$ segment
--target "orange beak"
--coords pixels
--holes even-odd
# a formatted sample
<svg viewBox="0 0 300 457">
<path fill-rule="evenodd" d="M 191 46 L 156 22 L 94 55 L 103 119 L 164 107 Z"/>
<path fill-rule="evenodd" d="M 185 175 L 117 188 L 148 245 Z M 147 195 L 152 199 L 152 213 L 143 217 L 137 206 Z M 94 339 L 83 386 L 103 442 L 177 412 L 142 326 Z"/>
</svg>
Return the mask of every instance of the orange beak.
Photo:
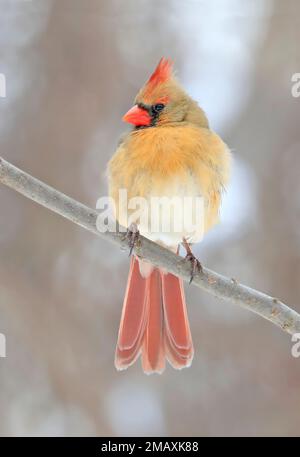
<svg viewBox="0 0 300 457">
<path fill-rule="evenodd" d="M 146 110 L 135 105 L 123 116 L 122 120 L 136 126 L 149 126 L 151 122 L 151 118 L 149 114 Z"/>
</svg>

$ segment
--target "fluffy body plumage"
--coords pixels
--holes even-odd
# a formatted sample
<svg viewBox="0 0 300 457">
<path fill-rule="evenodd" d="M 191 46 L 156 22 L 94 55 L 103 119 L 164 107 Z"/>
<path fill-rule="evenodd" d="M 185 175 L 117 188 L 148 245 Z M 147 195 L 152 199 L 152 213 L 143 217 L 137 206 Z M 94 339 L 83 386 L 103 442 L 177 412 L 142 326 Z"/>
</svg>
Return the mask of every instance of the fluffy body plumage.
<svg viewBox="0 0 300 457">
<path fill-rule="evenodd" d="M 134 123 L 135 127 L 123 140 L 110 162 L 108 169 L 110 194 L 118 206 L 119 189 L 127 189 L 128 198 L 143 197 L 150 202 L 151 197 L 201 196 L 204 200 L 203 227 L 193 233 L 177 232 L 173 230 L 167 233 L 152 233 L 148 226 L 139 225 L 140 233 L 153 240 L 175 251 L 183 238 L 188 238 L 189 242 L 199 241 L 204 233 L 217 223 L 222 193 L 228 181 L 230 168 L 230 154 L 228 148 L 218 135 L 209 129 L 208 121 L 202 109 L 186 93 L 172 74 L 172 67 L 169 61 L 162 59 L 152 75 L 135 99 L 135 107 L 128 112 L 128 121 Z M 145 373 L 163 371 L 165 356 L 176 369 L 190 365 L 193 355 L 193 348 L 188 321 L 182 283 L 174 276 L 152 268 L 137 267 L 137 260 L 132 260 L 128 286 L 124 302 L 116 354 L 116 367 L 122 369 L 133 363 L 141 352 Z M 127 226 L 128 222 L 117 212 L 116 217 L 122 225 Z M 122 343 L 131 335 L 131 347 Z M 132 326 L 134 320 L 136 325 Z"/>
</svg>

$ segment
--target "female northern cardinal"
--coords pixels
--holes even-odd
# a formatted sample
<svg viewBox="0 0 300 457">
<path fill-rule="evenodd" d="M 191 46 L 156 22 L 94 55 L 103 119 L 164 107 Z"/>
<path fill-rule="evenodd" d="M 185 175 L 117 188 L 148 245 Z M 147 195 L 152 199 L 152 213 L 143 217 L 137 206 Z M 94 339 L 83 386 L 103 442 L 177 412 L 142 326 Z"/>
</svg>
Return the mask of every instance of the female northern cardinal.
<svg viewBox="0 0 300 457">
<path fill-rule="evenodd" d="M 122 141 L 110 162 L 108 168 L 110 195 L 118 206 L 119 196 L 119 189 L 127 189 L 128 198 L 143 197 L 149 201 L 151 197 L 200 196 L 204 199 L 203 229 L 204 233 L 217 222 L 222 193 L 228 180 L 230 165 L 230 153 L 223 141 L 210 129 L 205 113 L 187 94 L 173 75 L 171 61 L 162 58 L 152 75 L 136 96 L 134 107 L 125 114 L 123 120 L 134 125 L 133 129 Z M 124 301 L 117 344 L 115 362 L 116 368 L 120 370 L 128 368 L 142 353 L 142 365 L 145 373 L 163 372 L 166 358 L 174 368 L 180 369 L 191 365 L 194 352 L 187 313 L 182 280 L 173 275 L 145 263 L 133 255 L 131 262 L 127 288 Z M 189 243 L 199 241 L 202 234 L 197 231 L 191 234 L 181 233 L 171 230 L 167 233 L 157 232 L 153 233 L 141 223 L 137 226 L 140 233 L 175 252 L 183 240 L 194 269 L 200 265 L 189 249 Z M 127 220 L 120 214 L 115 214 L 121 225 L 127 226 Z"/>
</svg>

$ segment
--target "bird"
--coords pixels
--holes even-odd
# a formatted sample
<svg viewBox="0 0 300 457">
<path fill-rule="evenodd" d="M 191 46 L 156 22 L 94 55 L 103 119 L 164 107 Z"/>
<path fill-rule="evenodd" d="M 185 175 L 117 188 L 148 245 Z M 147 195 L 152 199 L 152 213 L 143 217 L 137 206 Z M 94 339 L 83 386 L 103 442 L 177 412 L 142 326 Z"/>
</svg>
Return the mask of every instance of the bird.
<svg viewBox="0 0 300 457">
<path fill-rule="evenodd" d="M 113 209 L 115 219 L 128 230 L 128 239 L 132 251 L 140 234 L 178 254 L 180 246 L 184 246 L 187 252 L 187 261 L 191 262 L 191 280 L 202 266 L 191 250 L 192 244 L 201 241 L 205 233 L 219 221 L 219 211 L 224 191 L 229 183 L 231 166 L 231 153 L 227 145 L 210 127 L 206 114 L 194 99 L 188 95 L 176 77 L 171 60 L 163 57 L 135 98 L 133 106 L 123 117 L 123 121 L 132 125 L 132 129 L 122 137 L 116 150 L 109 162 L 107 170 L 109 195 L 114 203 Z M 193 361 L 194 351 L 182 279 L 160 268 L 155 267 L 133 253 L 131 257 L 129 274 L 122 312 L 115 355 L 115 365 L 118 371 L 129 367 L 141 356 L 143 370 L 146 374 L 163 373 L 167 362 L 176 369 L 188 368 Z M 143 212 L 135 212 L 136 204 L 128 205 L 127 213 L 119 210 L 120 198 L 120 189 L 125 190 L 129 201 L 135 202 L 137 198 L 151 205 L 154 198 L 200 198 L 203 203 L 199 225 L 188 234 L 183 226 L 178 230 L 163 231 L 160 224 L 153 232 L 142 216 Z M 154 217 L 164 217 L 164 209 L 150 213 Z M 173 212 L 171 216 L 174 220 L 183 216 Z"/>
</svg>

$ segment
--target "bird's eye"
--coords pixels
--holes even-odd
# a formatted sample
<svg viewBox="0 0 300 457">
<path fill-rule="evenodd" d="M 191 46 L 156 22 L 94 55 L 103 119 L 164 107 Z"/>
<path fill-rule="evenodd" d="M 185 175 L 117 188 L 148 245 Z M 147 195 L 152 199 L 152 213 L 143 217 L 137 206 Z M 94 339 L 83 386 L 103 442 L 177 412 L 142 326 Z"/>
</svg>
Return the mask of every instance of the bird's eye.
<svg viewBox="0 0 300 457">
<path fill-rule="evenodd" d="M 155 114 L 156 113 L 157 113 L 163 110 L 165 106 L 164 104 L 160 103 L 153 105 L 152 108 Z"/>
</svg>

